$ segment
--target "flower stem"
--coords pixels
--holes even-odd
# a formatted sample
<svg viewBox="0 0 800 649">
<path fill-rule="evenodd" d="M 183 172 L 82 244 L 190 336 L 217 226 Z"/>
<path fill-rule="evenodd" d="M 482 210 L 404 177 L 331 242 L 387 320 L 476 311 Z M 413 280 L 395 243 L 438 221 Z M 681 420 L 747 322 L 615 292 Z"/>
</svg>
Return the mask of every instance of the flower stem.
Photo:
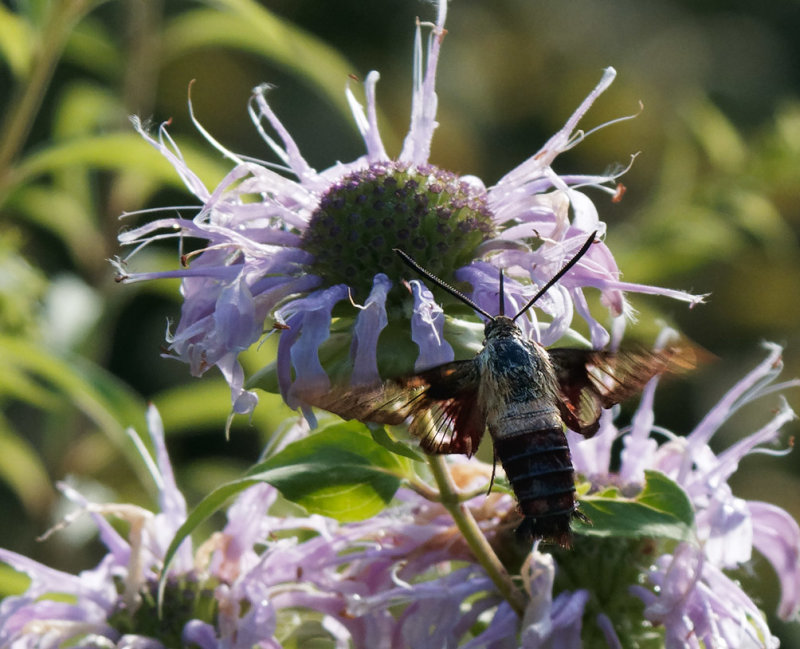
<svg viewBox="0 0 800 649">
<path fill-rule="evenodd" d="M 525 609 L 526 599 L 522 591 L 517 588 L 487 540 L 470 510 L 460 497 L 443 457 L 439 455 L 428 456 L 428 462 L 441 495 L 441 502 L 451 515 L 474 555 L 495 585 L 517 614 L 521 617 Z"/>
</svg>

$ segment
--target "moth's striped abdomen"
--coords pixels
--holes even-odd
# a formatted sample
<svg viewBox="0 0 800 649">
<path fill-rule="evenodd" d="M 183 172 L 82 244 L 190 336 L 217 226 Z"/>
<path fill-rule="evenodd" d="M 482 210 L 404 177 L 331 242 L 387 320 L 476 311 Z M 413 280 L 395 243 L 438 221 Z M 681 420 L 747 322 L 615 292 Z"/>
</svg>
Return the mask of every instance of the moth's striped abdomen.
<svg viewBox="0 0 800 649">
<path fill-rule="evenodd" d="M 575 512 L 574 472 L 567 442 L 560 419 L 545 428 L 527 426 L 512 432 L 505 418 L 497 422 L 498 427 L 490 426 L 494 439 L 496 455 L 501 462 L 519 503 L 519 508 L 524 517 L 519 532 L 527 537 L 550 539 L 565 547 L 571 544 L 570 522 Z M 532 424 L 539 418 L 530 413 L 527 417 Z M 514 418 L 520 423 L 526 418 L 518 413 Z"/>
</svg>

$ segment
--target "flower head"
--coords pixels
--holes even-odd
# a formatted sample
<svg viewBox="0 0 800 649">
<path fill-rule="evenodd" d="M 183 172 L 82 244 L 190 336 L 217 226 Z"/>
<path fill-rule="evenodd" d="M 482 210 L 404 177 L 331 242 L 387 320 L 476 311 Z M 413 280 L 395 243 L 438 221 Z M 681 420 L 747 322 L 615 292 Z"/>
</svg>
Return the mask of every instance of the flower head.
<svg viewBox="0 0 800 649">
<path fill-rule="evenodd" d="M 519 574 L 526 596 L 521 619 L 474 556 L 444 505 L 401 487 L 391 507 L 366 520 L 344 524 L 320 515 L 273 516 L 277 490 L 261 482 L 242 491 L 229 509 L 227 524 L 194 548 L 185 540 L 167 569 L 163 600 L 158 602 L 158 580 L 172 536 L 187 519 L 185 504 L 173 478 L 159 417 L 153 408 L 148 416 L 156 458 L 146 460 L 159 489 L 159 513 L 131 506 L 91 504 L 73 489 L 62 487 L 64 493 L 93 518 L 108 552 L 95 568 L 74 575 L 46 567 L 16 553 L 0 549 L 0 560 L 31 577 L 27 592 L 0 602 L 0 646 L 164 647 L 195 646 L 204 649 L 275 648 L 298 643 L 290 637 L 310 621 L 339 647 L 518 647 L 525 649 L 596 646 L 622 647 L 620 638 L 674 649 L 709 647 L 777 647 L 759 609 L 730 572 L 746 564 L 755 548 L 777 569 L 782 591 L 778 614 L 787 620 L 800 612 L 800 529 L 786 512 L 770 504 L 735 499 L 726 480 L 743 456 L 773 439 L 792 413 L 785 407 L 760 430 L 716 456 L 706 446 L 710 435 L 744 402 L 798 382 L 770 385 L 779 368 L 779 349 L 771 345 L 768 359 L 737 384 L 686 438 L 672 438 L 649 455 L 644 467 L 623 456 L 621 471 L 612 473 L 602 449 L 621 433 L 607 420 L 593 449 L 575 457 L 576 465 L 598 491 L 613 485 L 625 493 L 634 493 L 645 475 L 638 468 L 660 470 L 682 486 L 695 513 L 691 538 L 606 539 L 577 534 L 575 548 L 546 554 L 536 546 L 524 558 Z M 456 456 L 450 465 L 453 477 L 462 493 L 480 493 L 465 502 L 490 543 L 506 547 L 515 505 L 509 493 L 482 493 L 492 467 Z M 651 400 L 645 399 L 623 443 L 630 448 L 638 437 L 665 434 L 651 422 Z M 304 421 L 281 437 L 286 444 L 308 433 Z M 129 524 L 126 539 L 104 517 L 119 516 Z"/>
<path fill-rule="evenodd" d="M 172 537 L 186 518 L 186 503 L 176 485 L 166 451 L 160 417 L 152 406 L 147 414 L 151 437 L 156 452 L 155 462 L 145 453 L 148 466 L 158 488 L 161 511 L 156 514 L 136 506 L 124 504 L 91 504 L 76 490 L 63 483 L 60 487 L 65 496 L 79 506 L 77 514 L 90 513 L 108 553 L 95 568 L 74 575 L 49 568 L 16 553 L 0 548 L 0 560 L 28 576 L 31 582 L 26 592 L 20 596 L 6 598 L 0 605 L 0 646 L 62 646 L 68 642 L 84 647 L 165 647 L 178 640 L 165 634 L 163 644 L 146 637 L 147 619 L 151 627 L 157 619 L 154 606 L 157 575 Z M 180 547 L 172 567 L 173 586 L 192 571 L 191 545 L 187 542 Z M 106 515 L 124 519 L 129 525 L 129 539 L 123 538 L 107 520 Z M 190 604 L 177 598 L 170 603 L 185 609 Z M 135 435 L 134 440 L 142 450 L 144 446 Z"/>
<path fill-rule="evenodd" d="M 196 376 L 217 365 L 231 385 L 234 412 L 249 412 L 257 400 L 249 391 L 237 356 L 270 329 L 270 316 L 281 330 L 277 368 L 279 389 L 290 407 L 304 406 L 303 394 L 325 385 L 332 375 L 347 375 L 354 384 L 378 381 L 379 376 L 452 360 L 454 352 L 442 327 L 441 308 L 419 282 L 405 283 L 412 276 L 391 251 L 400 247 L 444 281 L 459 283 L 477 304 L 491 313 L 497 312 L 499 270 L 506 272 L 506 310 L 517 310 L 579 249 L 590 233 L 606 231 L 594 205 L 582 189 L 592 187 L 612 193 L 616 175 L 557 175 L 551 166 L 555 158 L 585 137 L 577 123 L 616 76 L 611 68 L 562 128 L 540 150 L 489 188 L 477 177 L 457 175 L 435 166 L 429 160 L 437 106 L 435 82 L 447 6 L 442 0 L 435 24 L 417 25 L 410 129 L 396 159 L 386 152 L 377 126 L 376 87 L 379 75 L 373 71 L 364 80 L 365 108 L 348 86 L 345 91 L 367 152 L 359 159 L 320 171 L 313 170 L 268 102 L 269 86 L 255 88 L 249 110 L 257 129 L 281 163 L 276 167 L 247 160 L 225 151 L 237 164 L 215 190 L 209 191 L 185 163 L 163 126 L 156 141 L 135 121 L 138 130 L 171 161 L 202 206 L 193 218 L 163 218 L 121 234 L 121 243 L 139 247 L 162 237 L 191 237 L 205 242 L 185 269 L 158 273 L 131 273 L 119 261 L 120 277 L 127 282 L 169 276 L 183 278 L 184 303 L 180 322 L 169 338 L 171 354 L 189 363 Z M 529 335 L 547 346 L 568 332 L 575 312 L 587 321 L 596 347 L 608 342 L 608 333 L 589 312 L 583 290 L 597 288 L 613 317 L 630 312 L 623 291 L 653 292 L 694 303 L 702 299 L 681 292 L 623 283 L 609 249 L 599 241 L 571 272 L 538 303 L 544 322 L 531 310 L 519 322 Z M 431 32 L 423 49 L 423 28 Z M 448 322 L 458 329 L 458 321 L 448 316 Z M 392 344 L 379 345 L 381 335 Z"/>
<path fill-rule="evenodd" d="M 322 516 L 274 516 L 270 512 L 278 491 L 263 482 L 241 492 L 228 511 L 227 524 L 193 549 L 187 540 L 169 566 L 162 601 L 158 601 L 158 580 L 172 536 L 187 519 L 184 501 L 174 482 L 158 414 L 152 407 L 148 417 L 157 458 L 146 460 L 159 487 L 161 512 L 154 513 L 130 505 L 89 503 L 74 490 L 64 487 L 65 494 L 80 506 L 76 515 L 90 513 L 108 552 L 96 568 L 75 575 L 55 570 L 10 551 L 0 549 L 0 560 L 31 577 L 27 592 L 0 602 L 0 647 L 81 646 L 101 649 L 119 647 L 228 649 L 273 648 L 299 644 L 290 634 L 300 633 L 303 622 L 327 635 L 336 645 L 367 649 L 411 646 L 420 648 L 514 646 L 519 619 L 472 556 L 445 508 L 406 488 L 398 492 L 395 506 L 366 521 L 343 524 Z M 503 494 L 475 497 L 469 504 L 490 539 L 514 506 L 510 496 Z M 552 613 L 548 599 L 530 618 L 539 636 L 556 638 L 581 615 L 579 605 L 570 616 Z M 461 461 L 460 479 L 465 488 L 486 479 L 483 465 Z M 538 554 L 527 581 L 552 581 L 553 563 Z M 120 535 L 104 516 L 123 517 L 129 525 L 128 539 Z"/>
<path fill-rule="evenodd" d="M 781 408 L 765 426 L 717 455 L 708 445 L 713 434 L 741 407 L 756 399 L 786 388 L 800 385 L 800 380 L 771 385 L 781 370 L 780 347 L 769 343 L 767 358 L 736 384 L 687 436 L 679 437 L 655 425 L 652 407 L 657 378 L 648 385 L 630 428 L 624 436 L 619 470 L 611 472 L 611 443 L 620 435 L 607 412 L 599 432 L 593 439 L 573 445 L 575 469 L 588 478 L 597 492 L 612 486 L 624 493 L 635 493 L 644 482 L 646 469 L 660 471 L 683 488 L 695 513 L 691 540 L 648 543 L 625 555 L 624 563 L 635 568 L 617 584 L 644 603 L 643 615 L 653 626 L 664 630 L 667 649 L 714 647 L 725 648 L 777 646 L 760 610 L 729 572 L 742 569 L 751 561 L 754 549 L 761 553 L 774 568 L 782 587 L 778 615 L 788 621 L 800 612 L 800 528 L 787 512 L 771 504 L 736 498 L 727 482 L 745 456 L 775 442 L 783 426 L 796 416 L 781 397 Z M 619 616 L 609 621 L 612 633 L 615 623 L 622 638 L 626 623 Z M 655 438 L 666 435 L 669 441 L 659 445 Z M 643 612 L 633 609 L 633 615 L 638 616 Z"/>
</svg>

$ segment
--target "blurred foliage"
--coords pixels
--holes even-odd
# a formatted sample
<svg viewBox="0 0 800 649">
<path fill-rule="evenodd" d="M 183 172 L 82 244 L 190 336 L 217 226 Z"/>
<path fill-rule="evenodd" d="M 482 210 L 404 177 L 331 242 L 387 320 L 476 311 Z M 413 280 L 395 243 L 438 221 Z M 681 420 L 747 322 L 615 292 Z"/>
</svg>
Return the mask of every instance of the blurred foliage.
<svg viewBox="0 0 800 649">
<path fill-rule="evenodd" d="M 362 146 L 346 107 L 343 90 L 350 73 L 361 78 L 378 68 L 382 131 L 389 151 L 397 151 L 408 122 L 414 18 L 430 19 L 431 6 L 410 0 L 385 0 L 380 8 L 352 0 L 333 3 L 274 0 L 147 1 L 14 0 L 0 7 L 0 350 L 4 367 L 0 379 L 0 516 L 20 523 L 5 527 L 0 543 L 56 566 L 90 565 L 92 549 L 63 533 L 43 544 L 29 545 L 52 521 L 54 481 L 71 475 L 88 493 L 101 483 L 125 500 L 147 501 L 124 429 L 132 425 L 143 433 L 144 402 L 152 399 L 162 412 L 179 481 L 195 501 L 254 462 L 270 434 L 289 413 L 273 395 L 264 395 L 252 421 L 235 421 L 229 442 L 223 433 L 229 407 L 229 389 L 217 375 L 192 380 L 186 367 L 159 357 L 167 319 L 177 319 L 180 305 L 176 282 L 119 287 L 106 260 L 118 254 L 117 232 L 140 222 L 138 215 L 117 221 L 121 213 L 185 203 L 188 198 L 172 168 L 130 128 L 128 114 L 172 122 L 170 130 L 194 170 L 211 187 L 230 167 L 193 126 L 186 107 L 190 81 L 194 112 L 205 129 L 231 150 L 266 159 L 269 154 L 246 115 L 250 89 L 265 80 L 279 87 L 269 98 L 311 163 L 319 167 L 360 156 Z M 659 284 L 711 294 L 708 304 L 690 310 L 662 299 L 636 298 L 641 324 L 630 333 L 651 338 L 656 317 L 671 322 L 720 359 L 686 382 L 668 387 L 661 398 L 662 424 L 684 433 L 759 355 L 758 340 L 771 339 L 786 345 L 787 376 L 800 376 L 800 41 L 800 13 L 795 0 L 775 0 L 767 5 L 731 0 L 598 1 L 452 0 L 438 82 L 440 126 L 434 141 L 433 163 L 492 182 L 537 150 L 594 85 L 604 65 L 616 66 L 620 76 L 581 124 L 586 129 L 624 114 L 637 119 L 601 130 L 557 161 L 557 170 L 590 173 L 629 163 L 631 153 L 641 152 L 623 180 L 628 190 L 621 204 L 595 197 L 609 228 L 608 241 L 628 281 Z M 795 454 L 767 465 L 749 459 L 736 483 L 743 498 L 768 497 L 800 517 L 795 494 L 800 482 L 800 460 Z M 138 262 L 150 268 L 172 267 L 178 259 L 173 247 L 151 248 Z M 758 428 L 764 414 L 744 412 L 721 444 Z M 245 361 L 253 372 L 270 358 L 270 345 L 249 352 Z"/>
</svg>

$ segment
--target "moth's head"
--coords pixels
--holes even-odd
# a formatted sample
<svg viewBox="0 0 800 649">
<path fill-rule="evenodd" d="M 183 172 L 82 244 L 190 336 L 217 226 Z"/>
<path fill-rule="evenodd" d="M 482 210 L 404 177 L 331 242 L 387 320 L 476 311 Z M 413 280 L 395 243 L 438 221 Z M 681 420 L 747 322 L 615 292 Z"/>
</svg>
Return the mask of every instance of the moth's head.
<svg viewBox="0 0 800 649">
<path fill-rule="evenodd" d="M 497 315 L 486 322 L 484 330 L 485 339 L 512 337 L 519 335 L 521 331 L 512 318 L 504 315 Z"/>
</svg>

